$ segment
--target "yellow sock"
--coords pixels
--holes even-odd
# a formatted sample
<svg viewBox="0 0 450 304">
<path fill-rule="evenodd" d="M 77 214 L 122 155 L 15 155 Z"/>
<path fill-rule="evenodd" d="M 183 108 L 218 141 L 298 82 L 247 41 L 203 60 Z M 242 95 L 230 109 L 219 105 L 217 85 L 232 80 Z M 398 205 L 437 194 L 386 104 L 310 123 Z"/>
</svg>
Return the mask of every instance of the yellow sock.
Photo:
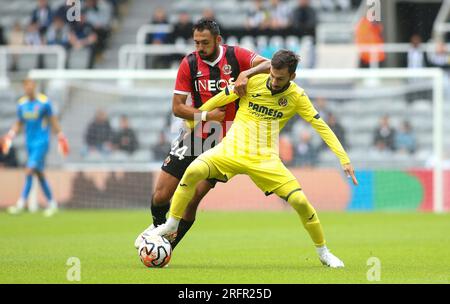
<svg viewBox="0 0 450 304">
<path fill-rule="evenodd" d="M 322 227 L 317 213 L 306 197 L 301 188 L 297 180 L 294 180 L 273 191 L 282 198 L 287 199 L 288 203 L 292 206 L 299 216 L 304 227 L 309 234 L 316 247 L 321 247 L 325 245 L 325 239 Z"/>
<path fill-rule="evenodd" d="M 316 247 L 320 247 L 325 245 L 325 240 L 323 230 L 317 213 L 304 194 L 303 191 L 296 191 L 289 196 L 288 202 L 296 211 L 300 218 L 304 227 L 308 232 Z"/>
<path fill-rule="evenodd" d="M 210 171 L 209 166 L 203 161 L 197 159 L 191 163 L 185 172 L 173 196 L 169 214 L 179 220 L 183 217 L 184 212 L 189 203 L 195 195 L 196 187 L 199 182 L 208 178 Z"/>
</svg>

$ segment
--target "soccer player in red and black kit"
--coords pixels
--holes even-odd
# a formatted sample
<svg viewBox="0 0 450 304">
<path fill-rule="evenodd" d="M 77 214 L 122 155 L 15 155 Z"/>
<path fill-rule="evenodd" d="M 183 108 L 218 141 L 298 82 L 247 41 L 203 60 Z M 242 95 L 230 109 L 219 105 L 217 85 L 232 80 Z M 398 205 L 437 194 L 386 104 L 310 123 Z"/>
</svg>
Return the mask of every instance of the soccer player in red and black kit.
<svg viewBox="0 0 450 304">
<path fill-rule="evenodd" d="M 181 134 L 179 138 L 173 142 L 171 150 L 163 163 L 151 201 L 151 211 L 154 222 L 136 238 L 135 247 L 139 246 L 147 232 L 166 222 L 166 215 L 170 207 L 170 201 L 186 169 L 202 152 L 211 148 L 224 136 L 235 116 L 239 101 L 228 105 L 223 109 L 218 109 L 208 112 L 201 112 L 198 108 L 210 98 L 224 89 L 230 84 L 234 83 L 237 95 L 244 96 L 248 79 L 254 75 L 270 72 L 270 61 L 247 49 L 236 46 L 221 45 L 222 38 L 219 27 L 215 21 L 208 19 L 201 19 L 193 26 L 193 38 L 196 50 L 185 57 L 182 61 L 178 71 L 173 98 L 173 112 L 175 116 L 189 120 L 199 117 L 205 123 L 199 124 L 200 130 L 186 134 Z M 173 249 L 194 223 L 197 208 L 201 200 L 215 184 L 216 180 L 208 180 L 199 183 L 194 197 L 190 203 L 179 225 L 176 238 L 171 244 Z M 185 104 L 189 95 L 193 105 Z"/>
</svg>

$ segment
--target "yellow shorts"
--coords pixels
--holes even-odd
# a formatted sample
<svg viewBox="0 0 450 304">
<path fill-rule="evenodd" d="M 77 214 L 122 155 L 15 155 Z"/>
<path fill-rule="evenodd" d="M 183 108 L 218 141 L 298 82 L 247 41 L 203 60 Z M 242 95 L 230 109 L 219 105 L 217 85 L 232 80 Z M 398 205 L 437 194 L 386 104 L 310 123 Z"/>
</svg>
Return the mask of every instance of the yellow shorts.
<svg viewBox="0 0 450 304">
<path fill-rule="evenodd" d="M 285 167 L 278 155 L 272 154 L 269 156 L 247 155 L 235 155 L 225 152 L 228 151 L 222 141 L 220 144 L 200 155 L 198 158 L 208 164 L 212 168 L 209 178 L 214 178 L 223 181 L 228 181 L 234 176 L 240 174 L 248 175 L 257 186 L 267 195 L 271 194 L 274 190 L 287 183 L 297 178 Z"/>
</svg>

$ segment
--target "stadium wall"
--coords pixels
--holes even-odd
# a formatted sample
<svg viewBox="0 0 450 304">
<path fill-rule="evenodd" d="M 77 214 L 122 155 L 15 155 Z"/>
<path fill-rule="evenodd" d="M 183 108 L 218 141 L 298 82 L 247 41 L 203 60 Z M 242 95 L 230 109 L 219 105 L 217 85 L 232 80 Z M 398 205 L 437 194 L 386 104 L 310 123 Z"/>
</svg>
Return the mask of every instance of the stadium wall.
<svg viewBox="0 0 450 304">
<path fill-rule="evenodd" d="M 297 177 L 310 200 L 318 210 L 337 211 L 369 211 L 373 210 L 426 211 L 432 211 L 433 193 L 433 171 L 424 169 L 410 170 L 374 170 L 358 171 L 359 186 L 355 187 L 344 177 L 341 171 L 334 169 L 299 169 L 295 168 L 291 170 Z M 158 172 L 100 171 L 82 171 L 48 170 L 47 175 L 57 201 L 66 208 L 148 208 L 150 196 L 153 190 Z M 285 202 L 274 195 L 266 197 L 253 183 L 247 176 L 237 176 L 226 184 L 218 183 L 215 190 L 209 193 L 205 200 L 201 205 L 201 210 L 286 210 L 290 208 Z M 24 175 L 22 170 L 4 169 L 0 175 L 0 184 L 1 188 L 0 207 L 4 208 L 15 203 L 22 190 Z M 444 187 L 445 210 L 450 210 L 450 187 Z M 445 171 L 445 180 L 450 180 L 450 171 Z M 43 195 L 39 192 L 38 198 L 41 203 L 45 201 Z"/>
</svg>

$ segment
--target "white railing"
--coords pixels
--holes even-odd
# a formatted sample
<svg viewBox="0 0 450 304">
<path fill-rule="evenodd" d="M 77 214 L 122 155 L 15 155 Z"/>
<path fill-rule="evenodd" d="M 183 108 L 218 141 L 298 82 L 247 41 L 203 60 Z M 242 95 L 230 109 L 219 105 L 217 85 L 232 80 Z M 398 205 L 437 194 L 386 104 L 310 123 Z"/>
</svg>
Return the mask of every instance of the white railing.
<svg viewBox="0 0 450 304">
<path fill-rule="evenodd" d="M 411 44 L 405 43 L 388 43 L 384 44 L 362 45 L 357 46 L 358 52 L 370 52 L 370 68 L 378 68 L 379 66 L 378 57 L 378 52 L 383 51 L 386 53 L 407 53 L 411 48 Z M 436 51 L 436 45 L 432 43 L 425 43 L 420 45 L 419 49 L 424 52 L 429 52 L 431 53 Z M 447 44 L 446 47 L 449 48 L 450 44 Z"/>
<path fill-rule="evenodd" d="M 121 46 L 119 50 L 118 59 L 119 60 L 118 65 L 119 69 L 145 69 L 145 55 L 163 55 L 178 54 L 185 55 L 193 51 L 193 47 L 190 47 L 185 45 L 173 44 L 151 45 L 139 45 L 141 44 L 134 45 L 130 44 Z"/>
<path fill-rule="evenodd" d="M 62 46 L 56 45 L 52 45 L 50 46 L 4 46 L 0 47 L 0 87 L 4 87 L 8 86 L 9 82 L 7 73 L 8 69 L 8 55 L 20 54 L 43 55 L 56 55 L 56 69 L 60 70 L 65 69 L 65 65 L 67 56 L 66 51 Z"/>
</svg>

